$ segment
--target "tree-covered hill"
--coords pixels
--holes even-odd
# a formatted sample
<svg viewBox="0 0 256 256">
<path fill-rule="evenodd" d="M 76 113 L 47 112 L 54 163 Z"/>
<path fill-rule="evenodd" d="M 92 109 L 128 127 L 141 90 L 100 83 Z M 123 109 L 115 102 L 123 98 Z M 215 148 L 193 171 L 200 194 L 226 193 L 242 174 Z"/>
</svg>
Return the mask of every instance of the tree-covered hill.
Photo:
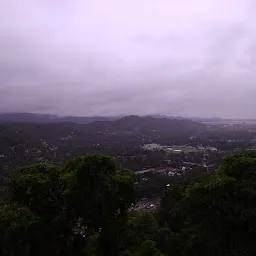
<svg viewBox="0 0 256 256">
<path fill-rule="evenodd" d="M 26 113 L 0 113 L 0 123 L 36 123 L 40 124 L 51 123 L 70 123 L 83 124 L 87 124 L 91 122 L 98 121 L 114 120 L 117 118 L 114 118 L 99 116 L 77 117 L 79 116 L 61 116 L 46 114 Z"/>
<path fill-rule="evenodd" d="M 149 116 L 144 117 L 134 116 L 127 116 L 120 119 L 113 121 L 101 121 L 93 122 L 87 125 L 86 128 L 89 131 L 93 131 L 105 133 L 108 132 L 114 132 L 121 133 L 119 132 L 148 133 L 164 133 L 184 135 L 188 135 L 197 134 L 205 130 L 206 126 L 203 124 L 186 119 L 178 119 L 160 118 L 156 118 Z"/>
<path fill-rule="evenodd" d="M 58 116 L 45 114 L 23 113 L 4 113 L 0 115 L 0 123 L 4 123 L 13 124 L 13 123 L 30 124 L 84 124 L 85 131 L 90 132 L 135 132 L 164 132 L 175 133 L 179 132 L 181 134 L 183 133 L 194 134 L 204 130 L 206 126 L 198 122 L 193 121 L 186 119 L 179 119 L 162 117 L 144 116 L 126 116 L 121 118 L 115 117 L 106 117 L 96 116 L 92 117 Z"/>
</svg>

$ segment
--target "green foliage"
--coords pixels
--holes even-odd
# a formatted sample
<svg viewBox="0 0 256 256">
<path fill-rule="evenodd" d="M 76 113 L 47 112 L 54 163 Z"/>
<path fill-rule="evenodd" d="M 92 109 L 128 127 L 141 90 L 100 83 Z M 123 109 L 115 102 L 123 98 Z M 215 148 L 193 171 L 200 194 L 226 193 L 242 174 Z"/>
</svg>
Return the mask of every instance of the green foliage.
<svg viewBox="0 0 256 256">
<path fill-rule="evenodd" d="M 159 211 L 159 219 L 166 220 L 171 231 L 176 232 L 179 238 L 180 248 L 179 255 L 256 255 L 256 247 L 253 242 L 256 234 L 256 192 L 256 184 L 255 180 L 256 176 L 256 168 L 255 153 L 244 153 L 237 155 L 233 155 L 227 158 L 219 169 L 216 175 L 212 176 L 210 180 L 204 181 L 185 188 L 175 186 L 170 189 L 162 201 L 161 207 Z"/>
<path fill-rule="evenodd" d="M 135 199 L 135 187 L 136 177 L 134 173 L 128 170 L 122 170 L 117 172 L 117 173 L 112 181 L 112 186 L 115 190 L 115 195 L 119 195 L 116 198 L 118 207 L 119 207 L 121 215 L 122 214 L 124 214 L 128 209 Z"/>
<path fill-rule="evenodd" d="M 7 186 L 10 196 L 10 201 L 0 207 L 0 251 L 1 255 L 43 256 L 47 255 L 60 256 L 72 255 L 105 256 L 161 256 L 165 255 L 184 256 L 202 255 L 215 256 L 234 256 L 238 255 L 251 256 L 256 255 L 255 237 L 256 236 L 256 152 L 246 152 L 238 155 L 232 155 L 226 158 L 215 175 L 207 176 L 199 172 L 192 173 L 188 179 L 178 180 L 172 183 L 162 199 L 161 204 L 157 212 L 153 214 L 144 212 L 127 212 L 135 199 L 136 193 L 134 184 L 136 179 L 134 173 L 127 170 L 116 170 L 113 159 L 107 156 L 94 154 L 75 158 L 61 168 L 46 164 L 27 166 L 17 171 L 11 178 Z"/>
<path fill-rule="evenodd" d="M 142 243 L 140 249 L 138 250 L 140 251 L 135 254 L 137 256 L 162 256 L 163 254 L 162 255 L 156 247 L 156 243 L 154 241 L 150 240 L 146 240 L 146 241 Z"/>
<path fill-rule="evenodd" d="M 138 212 L 130 215 L 128 223 L 128 238 L 130 239 L 129 244 L 131 246 L 141 244 L 145 241 L 154 239 L 158 226 L 156 219 L 153 214 L 142 212 Z"/>
<path fill-rule="evenodd" d="M 15 172 L 11 177 L 8 183 L 8 190 L 11 202 L 2 208 L 0 217 L 3 253 L 16 252 L 23 248 L 24 255 L 71 255 L 84 255 L 85 251 L 89 255 L 117 255 L 123 242 L 127 218 L 127 210 L 134 201 L 135 194 L 134 190 L 135 174 L 127 170 L 116 171 L 113 159 L 109 156 L 93 154 L 73 159 L 62 168 L 47 164 L 42 164 L 27 166 Z M 121 246 L 115 246 L 118 240 Z"/>
<path fill-rule="evenodd" d="M 219 174 L 223 174 L 234 178 L 238 180 L 251 180 L 256 181 L 256 172 L 255 168 L 256 164 L 256 152 L 252 151 L 248 151 L 250 152 L 246 152 L 229 156 L 225 158 L 224 162 L 218 171 Z"/>
<path fill-rule="evenodd" d="M 97 243 L 99 236 L 99 235 L 100 234 L 96 233 L 94 234 L 89 237 L 85 246 L 85 250 L 84 251 L 85 255 L 90 256 L 96 256 L 97 254 Z"/>
<path fill-rule="evenodd" d="M 61 202 L 62 188 L 62 184 L 60 181 L 60 173 L 58 168 L 52 165 L 44 164 L 40 164 L 36 165 L 26 166 L 14 173 L 8 185 L 8 189 L 11 194 L 11 200 L 19 203 L 24 205 L 37 213 L 43 217 L 50 217 L 58 212 L 60 207 Z"/>
<path fill-rule="evenodd" d="M 38 223 L 38 219 L 29 209 L 15 203 L 8 205 L 3 206 L 0 209 L 0 255 L 27 255 L 29 248 L 29 244 L 33 238 L 33 234 Z"/>
<path fill-rule="evenodd" d="M 131 172 L 127 170 L 116 171 L 113 159 L 107 156 L 103 155 L 92 154 L 84 157 L 79 157 L 71 161 L 64 167 L 62 179 L 64 180 L 65 186 L 64 195 L 66 199 L 67 205 L 71 215 L 76 219 L 81 218 L 83 226 L 87 227 L 87 233 L 85 238 L 94 233 L 100 231 L 97 244 L 97 253 L 100 255 L 116 255 L 123 243 L 121 235 L 125 232 L 125 228 L 127 220 L 126 212 L 130 206 L 134 201 L 135 195 L 135 175 Z"/>
</svg>

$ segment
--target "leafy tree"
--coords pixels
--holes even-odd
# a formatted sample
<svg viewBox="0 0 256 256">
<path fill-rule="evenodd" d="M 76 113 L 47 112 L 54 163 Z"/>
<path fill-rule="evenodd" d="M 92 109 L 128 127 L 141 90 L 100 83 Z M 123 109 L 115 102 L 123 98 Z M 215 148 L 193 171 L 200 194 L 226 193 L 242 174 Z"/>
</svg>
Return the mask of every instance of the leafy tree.
<svg viewBox="0 0 256 256">
<path fill-rule="evenodd" d="M 129 218 L 127 232 L 127 246 L 130 248 L 137 247 L 147 240 L 152 240 L 154 239 L 158 229 L 158 226 L 157 221 L 153 214 L 144 212 L 135 212 L 130 215 Z"/>
<path fill-rule="evenodd" d="M 10 194 L 10 201 L 13 203 L 17 203 L 26 207 L 37 217 L 38 221 L 37 230 L 34 234 L 32 239 L 38 241 L 35 243 L 31 239 L 30 248 L 31 254 L 35 253 L 38 255 L 44 255 L 48 253 L 59 253 L 61 249 L 66 243 L 66 241 L 71 234 L 72 227 L 69 224 L 66 218 L 63 194 L 63 184 L 60 178 L 60 170 L 56 166 L 45 164 L 39 164 L 35 165 L 25 166 L 13 174 L 8 185 L 8 191 Z"/>
<path fill-rule="evenodd" d="M 134 200 L 135 195 L 134 191 L 135 175 L 131 172 L 126 170 L 120 171 L 116 171 L 115 164 L 112 158 L 104 155 L 93 154 L 83 157 L 79 157 L 69 162 L 63 169 L 63 179 L 66 184 L 65 196 L 67 201 L 67 205 L 71 215 L 76 218 L 81 218 L 82 226 L 86 228 L 86 232 L 84 235 L 84 241 L 95 232 L 99 232 L 98 244 L 97 246 L 99 255 L 116 255 L 123 243 L 121 234 L 125 232 L 127 217 L 126 213 L 131 204 Z"/>
<path fill-rule="evenodd" d="M 138 250 L 140 251 L 134 254 L 137 256 L 164 256 L 156 247 L 156 242 L 151 240 L 146 240 L 146 241 L 142 243 L 140 249 Z"/>
<path fill-rule="evenodd" d="M 37 255 L 50 255 L 57 256 L 76 255 L 101 256 L 106 255 L 115 256 L 119 255 L 152 256 L 172 255 L 182 256 L 205 255 L 232 256 L 239 255 L 252 256 L 256 255 L 256 248 L 254 240 L 256 233 L 256 152 L 246 152 L 227 157 L 215 175 L 207 176 L 195 173 L 187 179 L 177 181 L 170 186 L 162 200 L 157 215 L 143 212 L 128 212 L 129 207 L 134 201 L 136 193 L 134 185 L 135 181 L 135 174 L 127 170 L 116 170 L 113 158 L 103 155 L 93 154 L 73 159 L 62 168 L 46 164 L 26 166 L 13 174 L 8 184 L 9 201 L 2 205 L 0 209 L 0 254 L 5 256 L 20 255 L 24 256 Z"/>
<path fill-rule="evenodd" d="M 39 220 L 29 209 L 20 205 L 14 203 L 9 205 L 5 205 L 0 208 L 0 254 L 8 256 L 17 255 L 29 255 L 30 249 L 31 249 L 30 245 L 33 238 L 33 234 L 35 234 L 36 228 Z"/>
<path fill-rule="evenodd" d="M 26 166 L 22 168 L 13 174 L 8 185 L 8 190 L 11 195 L 11 200 L 19 203 L 25 205 L 45 219 L 47 218 L 50 219 L 59 212 L 61 204 L 63 203 L 62 196 L 62 184 L 60 181 L 60 174 L 59 169 L 55 166 L 47 164 L 38 164 Z"/>
<path fill-rule="evenodd" d="M 246 152 L 238 155 L 232 155 L 226 158 L 223 164 L 219 169 L 215 178 L 208 183 L 195 186 L 190 193 L 188 198 L 189 202 L 188 207 L 189 210 L 196 206 L 199 211 L 198 215 L 191 211 L 189 224 L 191 233 L 193 234 L 191 227 L 197 227 L 197 237 L 196 241 L 192 240 L 191 246 L 198 245 L 211 256 L 215 251 L 219 255 L 226 255 L 227 252 L 230 255 L 256 255 L 256 247 L 254 242 L 254 238 L 256 234 L 256 160 L 256 152 Z M 201 224 L 198 222 L 201 217 Z"/>
<path fill-rule="evenodd" d="M 8 192 L 10 196 L 10 203 L 2 210 L 0 231 L 4 234 L 9 234 L 8 221 L 14 226 L 19 226 L 19 219 L 22 215 L 15 216 L 12 204 L 23 214 L 27 214 L 32 220 L 36 220 L 36 232 L 32 230 L 26 233 L 29 237 L 24 236 L 25 242 L 17 242 L 17 246 L 13 243 L 15 248 L 12 250 L 19 250 L 20 244 L 24 244 L 26 253 L 23 255 L 84 255 L 85 250 L 91 254 L 97 253 L 97 255 L 117 255 L 124 245 L 124 235 L 128 218 L 127 211 L 135 197 L 135 174 L 127 170 L 116 171 L 114 160 L 109 156 L 93 154 L 82 157 L 78 157 L 72 160 L 62 168 L 47 164 L 41 164 L 26 166 L 15 172 L 10 179 L 8 186 Z M 8 251 L 10 241 L 4 235 L 3 239 L 4 243 L 3 251 Z M 19 237 L 21 234 L 19 229 L 12 229 L 12 237 Z M 31 226 L 29 221 L 24 221 L 24 225 Z M 24 232 L 31 229 L 24 228 Z"/>
<path fill-rule="evenodd" d="M 161 249 L 171 255 L 182 255 L 186 256 L 197 255 L 243 255 L 250 256 L 256 254 L 256 247 L 254 241 L 256 235 L 256 152 L 246 152 L 240 154 L 232 155 L 226 158 L 215 175 L 191 186 L 179 184 L 172 186 L 163 199 L 161 205 L 158 215 L 158 218 L 161 224 L 167 223 L 170 230 L 172 232 L 169 246 L 161 245 Z M 173 240 L 179 246 L 173 251 Z"/>
</svg>

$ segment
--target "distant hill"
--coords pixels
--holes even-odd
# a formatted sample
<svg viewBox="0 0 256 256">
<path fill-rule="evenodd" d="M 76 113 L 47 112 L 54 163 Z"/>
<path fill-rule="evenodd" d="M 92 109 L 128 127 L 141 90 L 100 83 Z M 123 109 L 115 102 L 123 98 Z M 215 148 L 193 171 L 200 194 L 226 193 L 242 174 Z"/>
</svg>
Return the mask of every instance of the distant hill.
<svg viewBox="0 0 256 256">
<path fill-rule="evenodd" d="M 87 124 L 85 128 L 87 131 L 96 132 L 106 133 L 113 132 L 111 133 L 126 132 L 132 132 L 149 133 L 154 132 L 159 133 L 184 134 L 194 134 L 205 130 L 207 128 L 204 124 L 186 119 L 157 118 L 150 116 L 141 117 L 139 116 L 127 116 L 120 119 L 112 121 L 98 121 Z"/>
<path fill-rule="evenodd" d="M 220 118 L 216 117 L 208 118 L 202 118 L 192 117 L 191 120 L 202 123 L 207 124 L 239 124 L 243 123 L 250 124 L 254 124 L 256 123 L 256 119 L 242 118 L 233 119 L 229 118 Z"/>
<path fill-rule="evenodd" d="M 104 117 L 100 116 L 86 117 L 66 116 L 63 117 L 55 115 L 45 114 L 24 113 L 2 113 L 4 114 L 0 114 L 0 123 L 7 123 L 5 122 L 12 123 L 63 123 L 61 122 L 68 123 L 87 124 L 91 122 L 98 121 L 102 121 L 113 120 L 116 118 Z"/>
<path fill-rule="evenodd" d="M 82 124 L 86 125 L 84 128 L 85 131 L 92 133 L 121 133 L 125 132 L 136 133 L 134 132 L 143 133 L 151 133 L 153 132 L 179 134 L 194 134 L 201 131 L 205 130 L 205 125 L 199 122 L 186 119 L 182 118 L 166 117 L 158 116 L 134 116 L 136 115 L 126 116 L 118 119 L 117 117 L 104 117 L 100 116 L 88 117 L 80 117 L 70 116 L 62 117 L 54 115 L 45 114 L 23 113 L 5 113 L 0 115 L 0 123 L 20 123 L 43 124 L 52 124 L 65 123 Z"/>
<path fill-rule="evenodd" d="M 46 114 L 42 114 L 24 113 L 3 113 L 1 114 L 0 115 L 0 122 L 5 122 L 30 123 L 50 123 L 55 121 L 57 117 L 58 116 Z"/>
</svg>

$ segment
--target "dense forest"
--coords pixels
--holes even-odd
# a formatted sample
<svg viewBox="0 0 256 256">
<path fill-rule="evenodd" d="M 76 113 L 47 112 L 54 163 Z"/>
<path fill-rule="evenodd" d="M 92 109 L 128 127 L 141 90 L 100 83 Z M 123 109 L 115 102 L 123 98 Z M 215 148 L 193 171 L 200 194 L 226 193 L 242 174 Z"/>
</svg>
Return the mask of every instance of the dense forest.
<svg viewBox="0 0 256 256">
<path fill-rule="evenodd" d="M 13 255 L 29 256 L 34 255 L 51 255 L 55 256 L 66 255 L 81 255 L 96 256 L 101 255 L 118 256 L 148 256 L 173 255 L 181 256 L 202 255 L 215 256 L 256 255 L 256 153 L 251 151 L 227 156 L 217 172 L 211 175 L 195 175 L 187 179 L 178 179 L 170 185 L 162 199 L 159 208 L 154 212 L 133 211 L 131 207 L 136 197 L 135 174 L 128 170 L 117 170 L 113 159 L 107 155 L 93 154 L 77 157 L 62 166 L 55 166 L 51 164 L 38 164 L 25 166 L 12 173 L 2 188 L 5 196 L 1 198 L 0 221 L 0 255 L 6 256 Z"/>
</svg>

